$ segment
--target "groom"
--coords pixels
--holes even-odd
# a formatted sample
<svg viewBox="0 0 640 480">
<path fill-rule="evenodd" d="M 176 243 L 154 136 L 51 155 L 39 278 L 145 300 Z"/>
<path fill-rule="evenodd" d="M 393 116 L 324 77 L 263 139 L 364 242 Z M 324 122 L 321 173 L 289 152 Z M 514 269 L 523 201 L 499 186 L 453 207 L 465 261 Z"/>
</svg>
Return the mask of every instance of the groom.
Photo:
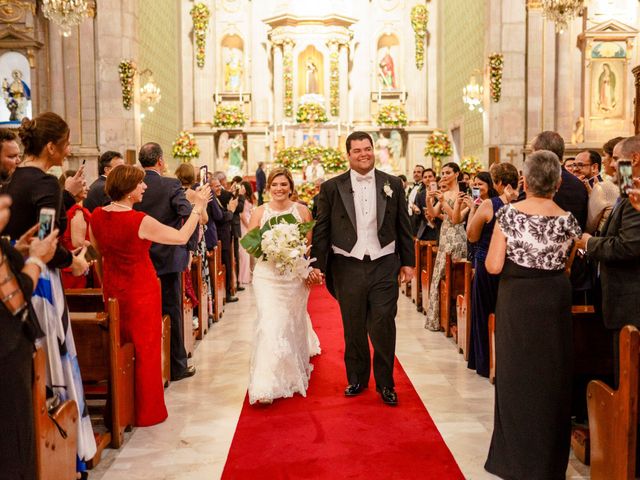
<svg viewBox="0 0 640 480">
<path fill-rule="evenodd" d="M 414 251 L 407 206 L 401 180 L 395 177 L 374 169 L 373 141 L 368 133 L 355 131 L 345 140 L 350 166 L 349 171 L 323 183 L 317 202 L 318 217 L 313 232 L 311 256 L 317 258 L 310 280 L 320 280 L 325 274 L 329 291 L 339 302 L 344 327 L 345 345 L 345 360 L 348 383 L 344 394 L 349 397 L 359 395 L 368 385 L 370 370 L 369 337 L 374 348 L 373 365 L 376 388 L 385 404 L 397 405 L 397 395 L 394 389 L 393 371 L 396 333 L 395 320 L 398 296 L 398 282 L 410 282 L 414 271 Z"/>
</svg>

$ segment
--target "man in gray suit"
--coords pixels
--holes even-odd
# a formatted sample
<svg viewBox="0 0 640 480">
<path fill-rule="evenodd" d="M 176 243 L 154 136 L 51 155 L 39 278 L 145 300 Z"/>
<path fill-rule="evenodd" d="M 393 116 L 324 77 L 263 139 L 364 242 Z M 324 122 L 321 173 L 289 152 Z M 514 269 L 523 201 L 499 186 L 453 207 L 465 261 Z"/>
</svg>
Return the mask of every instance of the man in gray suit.
<svg viewBox="0 0 640 480">
<path fill-rule="evenodd" d="M 605 326 L 614 332 L 614 359 L 616 382 L 618 377 L 619 333 L 622 327 L 628 324 L 632 324 L 640 328 L 640 212 L 634 209 L 629 199 L 621 197 L 615 205 L 599 237 L 594 237 L 585 233 L 578 242 L 578 248 L 583 248 L 588 258 L 598 262 L 602 297 L 602 313 Z M 611 166 L 615 171 L 614 181 L 619 184 L 618 161 L 622 159 L 632 161 L 633 177 L 640 177 L 640 136 L 634 136 L 626 139 L 617 144 L 613 152 Z"/>
<path fill-rule="evenodd" d="M 326 274 L 328 290 L 339 302 L 343 323 L 345 342 L 345 361 L 348 385 L 344 393 L 348 398 L 359 394 L 368 386 L 371 366 L 369 338 L 374 348 L 373 365 L 376 388 L 385 404 L 396 405 L 398 400 L 394 387 L 393 373 L 396 335 L 395 318 L 397 311 L 398 281 L 410 281 L 414 272 L 415 258 L 407 204 L 402 184 L 399 178 L 374 169 L 373 141 L 366 132 L 352 132 L 345 141 L 351 170 L 324 183 L 318 197 L 318 217 L 313 233 L 311 256 L 316 258 L 310 279 L 315 280 Z"/>
</svg>

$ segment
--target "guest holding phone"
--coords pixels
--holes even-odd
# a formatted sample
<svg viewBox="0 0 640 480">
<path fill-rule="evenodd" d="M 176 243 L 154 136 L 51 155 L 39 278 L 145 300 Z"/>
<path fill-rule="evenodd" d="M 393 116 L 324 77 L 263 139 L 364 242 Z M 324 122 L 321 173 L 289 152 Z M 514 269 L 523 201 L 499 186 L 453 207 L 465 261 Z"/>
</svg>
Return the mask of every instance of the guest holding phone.
<svg viewBox="0 0 640 480">
<path fill-rule="evenodd" d="M 467 242 L 465 229 L 462 223 L 453 221 L 455 207 L 459 208 L 465 193 L 460 191 L 458 181 L 460 173 L 460 168 L 454 161 L 443 165 L 441 172 L 441 182 L 448 190 L 444 192 L 430 190 L 427 194 L 427 214 L 434 218 L 444 215 L 440 231 L 439 245 L 430 286 L 429 299 L 425 324 L 425 328 L 434 331 L 440 331 L 439 290 L 439 281 L 443 278 L 447 252 L 452 254 L 453 259 L 466 258 L 467 250 Z M 437 199 L 437 204 L 433 203 Z"/>
<path fill-rule="evenodd" d="M 518 189 L 519 173 L 515 166 L 509 163 L 501 163 L 492 165 L 491 172 L 491 189 L 479 187 L 481 192 L 480 198 L 481 202 L 474 215 L 468 220 L 467 229 L 468 241 L 474 250 L 473 265 L 475 273 L 472 282 L 471 307 L 471 326 L 468 368 L 476 370 L 479 375 L 489 378 L 489 351 L 488 318 L 491 313 L 495 312 L 495 305 L 497 297 L 499 276 L 490 274 L 486 271 L 485 262 L 495 224 L 496 214 L 503 206 L 510 203 L 518 197 Z M 488 172 L 480 172 L 474 182 L 482 181 L 488 187 L 490 183 L 484 182 L 487 178 L 483 174 Z M 482 199 L 482 194 L 488 195 L 493 188 L 500 195 Z"/>
</svg>

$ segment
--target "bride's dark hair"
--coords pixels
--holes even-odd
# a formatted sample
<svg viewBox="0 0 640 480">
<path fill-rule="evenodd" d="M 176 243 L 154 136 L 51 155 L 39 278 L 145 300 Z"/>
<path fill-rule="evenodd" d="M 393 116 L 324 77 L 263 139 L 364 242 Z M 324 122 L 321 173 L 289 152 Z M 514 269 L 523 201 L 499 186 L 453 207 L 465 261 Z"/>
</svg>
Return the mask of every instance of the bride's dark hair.
<svg viewBox="0 0 640 480">
<path fill-rule="evenodd" d="M 280 176 L 284 176 L 288 181 L 290 188 L 292 194 L 294 190 L 294 181 L 292 176 L 289 170 L 283 167 L 276 167 L 270 171 L 269 175 L 267 179 L 267 188 L 269 188 L 276 177 Z"/>
</svg>

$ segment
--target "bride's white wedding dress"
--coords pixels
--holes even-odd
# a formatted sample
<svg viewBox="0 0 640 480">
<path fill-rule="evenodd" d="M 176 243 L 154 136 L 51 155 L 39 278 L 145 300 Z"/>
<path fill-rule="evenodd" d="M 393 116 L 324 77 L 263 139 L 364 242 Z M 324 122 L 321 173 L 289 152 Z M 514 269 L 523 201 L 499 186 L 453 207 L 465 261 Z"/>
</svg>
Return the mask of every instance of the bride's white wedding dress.
<svg viewBox="0 0 640 480">
<path fill-rule="evenodd" d="M 320 353 L 320 347 L 318 338 L 313 330 L 307 310 L 309 291 L 303 280 L 298 277 L 280 275 L 269 262 L 257 260 L 253 275 L 253 288 L 256 300 L 257 316 L 251 360 L 250 378 L 248 390 L 250 405 L 258 401 L 270 403 L 273 399 L 291 397 L 296 393 L 306 396 L 310 374 L 313 368 L 309 361 L 310 357 Z M 269 205 L 265 204 L 264 213 L 260 223 L 261 227 L 269 219 L 275 216 L 292 213 L 300 223 L 302 219 L 295 204 L 288 210 L 279 212 L 270 209 Z"/>
</svg>

